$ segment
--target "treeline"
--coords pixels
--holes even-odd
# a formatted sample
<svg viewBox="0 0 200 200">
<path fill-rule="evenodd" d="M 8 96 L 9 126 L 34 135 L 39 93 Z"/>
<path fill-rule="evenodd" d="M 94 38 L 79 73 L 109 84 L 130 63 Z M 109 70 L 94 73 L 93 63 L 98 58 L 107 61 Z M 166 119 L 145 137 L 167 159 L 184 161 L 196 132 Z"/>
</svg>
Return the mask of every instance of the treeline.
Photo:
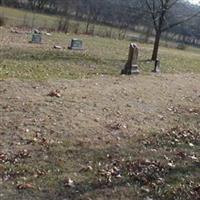
<svg viewBox="0 0 200 200">
<path fill-rule="evenodd" d="M 21 8 L 26 9 L 37 12 L 43 12 L 51 14 L 59 14 L 61 17 L 59 28 L 62 31 L 67 31 L 68 23 L 69 18 L 75 18 L 79 20 L 84 20 L 86 23 L 86 33 L 92 33 L 96 24 L 105 24 L 110 26 L 117 27 L 121 30 L 122 34 L 125 35 L 127 30 L 133 30 L 140 27 L 140 31 L 144 32 L 147 39 L 149 35 L 154 34 L 153 23 L 151 19 L 151 14 L 147 8 L 147 4 L 145 3 L 149 0 L 0 0 L 0 5 L 11 6 L 17 8 Z M 162 37 L 166 39 L 175 40 L 181 42 L 195 45 L 195 44 L 199 45 L 200 35 L 200 17 L 197 16 L 190 20 L 190 21 L 183 24 L 182 23 L 171 29 L 166 32 Z M 176 4 L 167 14 L 167 19 L 164 23 L 168 23 L 175 22 L 196 12 L 200 9 L 198 6 L 191 5 L 189 2 L 185 1 L 178 0 L 174 0 Z"/>
</svg>

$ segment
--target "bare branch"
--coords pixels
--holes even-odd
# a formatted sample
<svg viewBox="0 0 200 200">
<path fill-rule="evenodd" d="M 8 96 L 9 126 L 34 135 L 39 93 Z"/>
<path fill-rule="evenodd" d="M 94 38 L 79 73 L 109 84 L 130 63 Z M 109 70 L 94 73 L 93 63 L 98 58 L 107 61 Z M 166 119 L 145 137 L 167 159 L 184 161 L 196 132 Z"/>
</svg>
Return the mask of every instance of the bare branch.
<svg viewBox="0 0 200 200">
<path fill-rule="evenodd" d="M 179 21 L 169 25 L 163 28 L 162 29 L 163 32 L 178 25 L 186 22 L 190 20 L 195 17 L 200 16 L 200 11 L 199 11 L 194 14 Z"/>
</svg>

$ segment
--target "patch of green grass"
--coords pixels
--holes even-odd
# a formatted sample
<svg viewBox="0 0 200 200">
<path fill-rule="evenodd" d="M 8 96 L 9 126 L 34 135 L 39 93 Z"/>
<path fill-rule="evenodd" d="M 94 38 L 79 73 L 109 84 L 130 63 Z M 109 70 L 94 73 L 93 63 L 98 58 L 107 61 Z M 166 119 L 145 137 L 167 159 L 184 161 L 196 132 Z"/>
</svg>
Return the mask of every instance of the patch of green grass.
<svg viewBox="0 0 200 200">
<path fill-rule="evenodd" d="M 94 36 L 68 34 L 58 33 L 53 33 L 51 37 L 43 36 L 43 44 L 41 45 L 28 44 L 28 42 L 31 38 L 31 36 L 26 34 L 11 34 L 8 29 L 4 28 L 0 30 L 1 49 L 0 50 L 0 79 L 12 78 L 27 79 L 34 79 L 38 80 L 47 79 L 73 79 L 89 77 L 100 74 L 119 75 L 127 60 L 128 54 L 129 41 L 105 38 Z M 199 56 L 200 50 L 196 48 L 189 48 L 184 51 L 172 48 L 160 47 L 159 56 L 161 64 L 161 71 L 164 73 L 200 73 L 200 68 L 199 66 L 200 60 Z M 3 7 L 0 7 L 0 14 L 11 19 L 9 20 L 7 25 L 17 25 L 19 21 L 21 24 L 25 18 L 29 24 L 33 23 L 33 19 L 35 16 L 34 23 L 36 23 L 33 27 L 41 27 L 39 26 L 50 27 L 57 25 L 58 16 L 53 16 L 41 14 L 34 14 L 26 11 Z M 151 56 L 153 45 L 147 44 L 138 44 L 140 49 L 139 54 L 139 65 L 142 73 L 147 73 L 149 74 L 154 67 L 154 63 L 148 61 Z M 72 37 L 77 37 L 83 40 L 86 50 L 82 52 L 77 52 L 66 50 L 61 51 L 52 49 L 54 45 L 60 45 L 66 48 Z M 96 26 L 96 32 L 103 32 L 110 27 L 105 28 L 105 26 Z M 85 25 L 84 22 L 80 22 L 81 29 L 80 32 L 84 32 Z M 118 30 L 113 29 L 116 35 Z M 71 23 L 80 23 L 74 21 Z M 48 25 L 44 26 L 45 22 Z"/>
<path fill-rule="evenodd" d="M 2 45 L 0 52 L 1 57 L 0 58 L 0 78 L 3 79 L 9 78 L 30 79 L 42 80 L 43 79 L 74 79 L 88 77 L 101 74 L 115 75 L 119 75 L 127 60 L 128 48 L 129 42 L 105 38 L 85 36 L 86 35 L 69 35 L 54 33 L 50 38 L 44 37 L 45 44 L 39 45 L 29 44 L 23 45 L 26 40 L 28 44 L 27 36 L 23 35 L 18 40 L 16 35 L 7 32 L 2 34 L 7 34 L 8 40 L 17 40 L 17 46 L 10 43 L 7 45 Z M 199 65 L 200 59 L 197 52 L 191 50 L 189 51 L 182 51 L 174 49 L 161 48 L 160 49 L 161 68 L 162 72 L 173 73 L 199 73 L 200 71 Z M 150 45 L 140 44 L 140 48 L 139 63 L 142 73 L 150 73 L 153 68 L 154 63 L 146 61 L 151 55 L 152 48 Z M 62 45 L 65 40 L 65 48 L 67 45 L 67 41 L 74 37 L 78 37 L 83 39 L 86 50 L 84 51 L 75 51 L 65 50 L 61 51 L 52 49 L 53 45 L 58 44 Z"/>
<path fill-rule="evenodd" d="M 33 79 L 40 80 L 52 78 L 55 79 L 74 79 L 86 77 L 91 77 L 92 75 L 103 74 L 117 74 L 117 69 L 109 68 L 109 61 L 106 63 L 105 61 L 93 58 L 89 55 L 85 55 L 81 53 L 75 54 L 60 53 L 51 51 L 47 52 L 42 51 L 42 52 L 28 54 L 27 52 L 24 54 L 18 54 L 14 59 L 10 58 L 4 59 L 1 63 L 1 69 L 0 78 L 10 78 L 29 79 Z"/>
<path fill-rule="evenodd" d="M 17 9 L 6 7 L 0 7 L 0 16 L 2 16 L 5 20 L 6 25 L 9 26 L 14 26 L 36 28 L 40 28 L 53 30 L 57 30 L 59 25 L 60 20 L 60 16 L 56 15 L 50 15 L 38 13 L 36 13 L 24 10 Z M 118 28 L 110 27 L 105 25 L 95 24 L 91 24 L 91 26 L 94 26 L 94 35 L 106 36 L 110 35 L 113 38 L 118 38 L 119 36 L 119 32 Z M 79 21 L 71 19 L 69 19 L 68 32 L 72 32 L 85 33 L 86 29 L 87 23 L 83 21 Z"/>
<path fill-rule="evenodd" d="M 50 15 L 39 14 L 37 13 L 32 13 L 27 11 L 21 10 L 5 7 L 0 7 L 0 15 L 4 17 L 6 21 L 6 24 L 12 26 L 19 26 L 26 25 L 32 27 L 42 27 L 51 28 L 55 28 L 58 18 Z"/>
</svg>

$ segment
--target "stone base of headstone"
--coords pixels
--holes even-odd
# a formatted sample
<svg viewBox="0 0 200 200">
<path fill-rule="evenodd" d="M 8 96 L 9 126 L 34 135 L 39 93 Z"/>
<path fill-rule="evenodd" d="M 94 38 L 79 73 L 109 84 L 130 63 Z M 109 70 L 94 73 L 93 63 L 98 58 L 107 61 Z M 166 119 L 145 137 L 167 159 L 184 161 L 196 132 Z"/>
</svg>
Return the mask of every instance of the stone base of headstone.
<svg viewBox="0 0 200 200">
<path fill-rule="evenodd" d="M 139 74 L 140 72 L 138 68 L 138 65 L 132 65 L 131 75 L 132 74 Z"/>
<path fill-rule="evenodd" d="M 161 72 L 160 69 L 160 62 L 161 61 L 157 60 L 156 59 L 154 69 L 151 71 L 154 73 L 160 73 Z"/>
<path fill-rule="evenodd" d="M 158 70 L 157 68 L 151 71 L 154 73 L 160 73 L 161 72 L 159 68 Z"/>
<path fill-rule="evenodd" d="M 71 47 L 69 45 L 68 49 L 71 50 L 84 50 L 84 48 Z"/>
<path fill-rule="evenodd" d="M 136 75 L 140 73 L 139 68 L 138 70 L 138 65 L 132 65 L 131 69 L 130 67 L 124 67 L 126 68 L 122 69 L 121 74 L 128 75 L 134 75 L 135 74 Z"/>
</svg>

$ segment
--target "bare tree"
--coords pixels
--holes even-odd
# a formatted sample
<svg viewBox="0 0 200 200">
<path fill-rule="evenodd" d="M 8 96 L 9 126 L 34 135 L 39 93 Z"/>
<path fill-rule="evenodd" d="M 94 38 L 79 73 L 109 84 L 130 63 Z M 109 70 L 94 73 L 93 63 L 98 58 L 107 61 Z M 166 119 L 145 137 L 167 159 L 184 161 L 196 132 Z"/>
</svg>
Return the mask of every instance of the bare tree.
<svg viewBox="0 0 200 200">
<path fill-rule="evenodd" d="M 168 30 L 173 27 L 183 23 L 187 21 L 200 14 L 200 11 L 197 12 L 189 16 L 183 17 L 177 21 L 175 22 L 169 22 L 170 14 L 169 16 L 169 11 L 179 3 L 182 1 L 180 0 L 145 0 L 145 2 L 147 9 L 149 12 L 151 16 L 155 32 L 155 36 L 154 47 L 151 59 L 155 61 L 157 59 L 159 47 L 160 39 L 163 32 Z"/>
<path fill-rule="evenodd" d="M 3 7 L 5 5 L 4 0 L 1 0 L 0 3 Z"/>
<path fill-rule="evenodd" d="M 66 33 L 69 31 L 69 13 L 70 7 L 72 0 L 62 0 L 62 1 L 60 0 L 63 10 L 63 12 L 61 16 L 60 17 L 58 28 L 58 31 L 62 31 Z"/>
<path fill-rule="evenodd" d="M 97 1 L 89 0 L 85 0 L 85 5 L 84 5 L 86 13 L 86 33 L 87 33 L 91 32 L 89 30 L 90 25 L 93 24 L 93 28 L 92 33 L 93 35 L 95 23 L 97 23 L 99 21 L 98 18 L 102 10 L 102 5 L 103 7 L 102 0 L 95 0 Z"/>
<path fill-rule="evenodd" d="M 50 0 L 28 0 L 31 6 L 32 10 L 34 9 L 43 10 L 46 4 L 47 5 L 49 1 Z"/>
</svg>

